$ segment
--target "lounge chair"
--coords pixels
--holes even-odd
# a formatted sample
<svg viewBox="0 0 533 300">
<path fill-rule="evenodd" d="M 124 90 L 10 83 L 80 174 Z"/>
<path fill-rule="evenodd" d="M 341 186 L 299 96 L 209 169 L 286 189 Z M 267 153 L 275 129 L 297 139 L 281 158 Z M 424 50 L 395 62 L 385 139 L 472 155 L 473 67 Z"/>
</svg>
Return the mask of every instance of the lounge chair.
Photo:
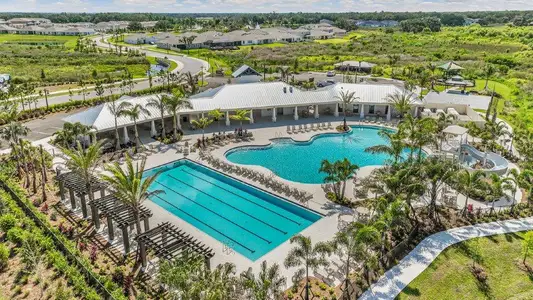
<svg viewBox="0 0 533 300">
<path fill-rule="evenodd" d="M 309 128 L 308 128 L 307 124 L 304 124 L 304 128 L 306 132 L 309 132 Z"/>
<path fill-rule="evenodd" d="M 292 133 L 291 130 L 291 129 L 290 125 L 287 125 L 287 132 L 288 134 Z"/>
<path fill-rule="evenodd" d="M 301 123 L 299 126 L 299 132 L 303 132 L 303 129 Z"/>
<path fill-rule="evenodd" d="M 295 133 L 297 132 L 296 127 L 295 125 L 292 125 L 292 132 Z"/>
<path fill-rule="evenodd" d="M 316 131 L 315 124 L 313 123 L 311 124 L 310 125 L 310 131 L 313 130 L 311 131 Z"/>
<path fill-rule="evenodd" d="M 331 129 L 332 129 L 332 126 L 331 122 L 328 122 L 328 128 Z"/>
</svg>

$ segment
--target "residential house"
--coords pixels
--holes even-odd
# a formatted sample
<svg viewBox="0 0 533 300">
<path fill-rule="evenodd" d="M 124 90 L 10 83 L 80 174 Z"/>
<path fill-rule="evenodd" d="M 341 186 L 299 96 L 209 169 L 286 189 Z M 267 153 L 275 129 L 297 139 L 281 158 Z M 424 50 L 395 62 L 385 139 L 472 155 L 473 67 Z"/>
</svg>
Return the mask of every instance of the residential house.
<svg viewBox="0 0 533 300">
<path fill-rule="evenodd" d="M 350 71 L 355 71 L 360 72 L 371 73 L 372 69 L 375 65 L 375 64 L 367 62 L 361 61 L 345 61 L 338 63 L 334 64 L 335 69 L 337 69 L 343 71 L 347 70 Z"/>
<path fill-rule="evenodd" d="M 262 77 L 261 73 L 257 72 L 256 70 L 247 65 L 243 65 L 238 69 L 234 72 L 233 71 L 232 76 L 235 80 L 233 81 L 236 83 L 248 83 L 257 82 L 261 81 Z"/>
<path fill-rule="evenodd" d="M 9 26 L 5 24 L 0 24 L 0 33 L 6 34 L 10 34 L 17 33 L 17 29 L 13 27 Z"/>
<path fill-rule="evenodd" d="M 12 18 L 14 19 L 9 19 L 7 22 L 8 25 L 15 28 L 22 28 L 24 27 L 51 23 L 52 22 L 48 19 L 40 18 Z"/>
</svg>

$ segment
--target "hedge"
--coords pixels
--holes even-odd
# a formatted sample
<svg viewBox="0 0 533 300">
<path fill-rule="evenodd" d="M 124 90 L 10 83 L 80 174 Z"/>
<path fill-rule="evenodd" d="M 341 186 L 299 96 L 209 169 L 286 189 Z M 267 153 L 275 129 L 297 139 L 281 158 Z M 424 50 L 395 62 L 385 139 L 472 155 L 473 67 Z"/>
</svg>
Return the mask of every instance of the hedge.
<svg viewBox="0 0 533 300">
<path fill-rule="evenodd" d="M 77 295 L 84 299 L 93 300 L 102 299 L 102 296 L 97 292 L 96 288 L 89 285 L 88 280 L 81 272 L 79 266 L 87 272 L 89 276 L 95 279 L 109 291 L 113 299 L 127 299 L 124 295 L 121 287 L 114 283 L 109 277 L 100 275 L 94 272 L 91 264 L 87 258 L 78 250 L 74 242 L 62 235 L 58 229 L 51 226 L 46 216 L 36 208 L 32 204 L 26 197 L 24 191 L 16 182 L 9 178 L 4 174 L 0 174 L 0 183 L 4 184 L 6 188 L 0 190 L 0 196 L 6 203 L 9 208 L 11 214 L 15 215 L 20 223 L 20 227 L 14 227 L 9 230 L 7 234 L 8 240 L 15 243 L 20 242 L 26 234 L 34 234 L 39 241 L 44 253 L 46 263 L 51 267 L 53 266 L 60 274 L 65 275 L 67 281 L 73 288 Z M 23 207 L 10 195 L 10 189 L 13 193 L 13 195 L 19 198 L 25 208 L 30 210 L 33 216 L 26 214 Z M 64 248 L 75 257 L 75 261 L 71 262 L 67 259 L 66 254 L 57 249 Z M 36 222 L 40 224 L 42 228 L 38 227 Z"/>
</svg>

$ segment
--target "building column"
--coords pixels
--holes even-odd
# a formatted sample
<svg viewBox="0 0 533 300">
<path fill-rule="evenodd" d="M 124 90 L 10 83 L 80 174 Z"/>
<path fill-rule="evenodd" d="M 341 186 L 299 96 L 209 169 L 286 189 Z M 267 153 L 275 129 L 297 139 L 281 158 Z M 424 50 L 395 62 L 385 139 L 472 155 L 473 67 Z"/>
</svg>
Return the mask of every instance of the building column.
<svg viewBox="0 0 533 300">
<path fill-rule="evenodd" d="M 149 218 L 147 217 L 143 219 L 144 223 L 144 232 L 148 231 L 150 228 L 149 222 Z"/>
<path fill-rule="evenodd" d="M 277 120 L 277 111 L 276 107 L 273 107 L 272 112 L 272 122 L 276 122 Z"/>
<path fill-rule="evenodd" d="M 92 220 L 94 225 L 97 230 L 100 229 L 100 220 L 99 216 L 98 209 L 95 204 L 91 202 L 90 204 L 91 210 Z"/>
<path fill-rule="evenodd" d="M 316 105 L 315 104 L 314 114 L 314 118 L 317 119 L 319 118 L 319 114 L 318 107 L 320 106 Z"/>
<path fill-rule="evenodd" d="M 85 194 L 81 194 L 80 196 L 81 204 L 82 214 L 84 219 L 86 219 L 88 216 L 87 209 L 87 205 L 86 201 Z"/>
<path fill-rule="evenodd" d="M 339 116 L 339 103 L 336 103 L 335 105 L 334 116 L 337 117 Z"/>
<path fill-rule="evenodd" d="M 76 209 L 76 201 L 74 191 L 71 189 L 69 189 L 69 196 L 71 204 L 71 207 L 73 210 Z"/>
<path fill-rule="evenodd" d="M 391 105 L 387 105 L 387 121 L 390 121 L 391 119 L 391 112 L 392 108 Z"/>
<path fill-rule="evenodd" d="M 109 241 L 113 241 L 114 239 L 114 228 L 113 221 L 110 215 L 107 215 L 107 223 L 108 229 Z"/>
<path fill-rule="evenodd" d="M 204 113 L 202 111 L 201 116 L 201 118 L 204 118 Z"/>
<path fill-rule="evenodd" d="M 154 137 L 157 135 L 156 127 L 155 124 L 155 120 L 152 120 L 151 123 L 151 136 Z"/>
<path fill-rule="evenodd" d="M 226 111 L 225 118 L 225 122 L 226 126 L 230 126 L 230 122 L 229 111 Z"/>
<path fill-rule="evenodd" d="M 127 127 L 128 126 L 124 126 L 123 129 L 124 136 L 123 140 L 125 144 L 129 143 L 130 141 L 128 134 Z"/>
<path fill-rule="evenodd" d="M 147 265 L 146 253 L 146 249 L 145 242 L 141 240 L 142 241 L 139 241 L 140 254 L 142 266 L 143 268 L 144 271 L 144 269 Z"/>
<path fill-rule="evenodd" d="M 250 117 L 249 115 L 250 120 L 250 124 L 253 124 L 254 122 L 253 109 L 250 109 Z"/>
<path fill-rule="evenodd" d="M 122 236 L 123 240 L 124 250 L 125 255 L 129 254 L 130 250 L 130 243 L 129 239 L 128 226 L 125 226 L 121 228 L 122 230 Z"/>
<path fill-rule="evenodd" d="M 413 113 L 413 117 L 417 117 L 418 115 L 418 107 L 417 105 L 414 109 Z"/>
<path fill-rule="evenodd" d="M 177 128 L 181 130 L 182 129 L 181 126 L 180 116 L 178 113 L 176 116 L 176 120 Z"/>
<path fill-rule="evenodd" d="M 365 106 L 366 105 L 362 104 L 360 106 L 360 117 L 362 120 L 365 116 L 364 109 L 365 111 Z"/>
<path fill-rule="evenodd" d="M 298 120 L 299 118 L 298 111 L 298 107 L 297 105 L 294 109 L 294 120 Z"/>
<path fill-rule="evenodd" d="M 59 187 L 60 193 L 61 201 L 64 201 L 65 199 L 65 191 L 64 184 L 62 180 L 59 180 L 58 183 L 59 183 Z"/>
</svg>

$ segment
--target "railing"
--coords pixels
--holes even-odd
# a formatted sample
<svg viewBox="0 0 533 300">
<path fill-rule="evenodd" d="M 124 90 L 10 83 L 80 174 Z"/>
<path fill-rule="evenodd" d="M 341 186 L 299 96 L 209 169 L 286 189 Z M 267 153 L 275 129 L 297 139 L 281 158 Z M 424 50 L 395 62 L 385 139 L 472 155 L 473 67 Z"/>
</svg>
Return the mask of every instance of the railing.
<svg viewBox="0 0 533 300">
<path fill-rule="evenodd" d="M 11 198 L 15 200 L 25 213 L 29 217 L 49 236 L 50 236 L 60 251 L 66 256 L 68 260 L 72 262 L 77 266 L 88 282 L 92 286 L 102 295 L 104 299 L 115 299 L 110 292 L 94 275 L 92 271 L 88 270 L 75 254 L 70 251 L 69 249 L 41 218 L 28 206 L 26 202 L 21 199 L 4 181 L 0 180 L 0 188 L 4 189 L 9 194 Z"/>
</svg>

